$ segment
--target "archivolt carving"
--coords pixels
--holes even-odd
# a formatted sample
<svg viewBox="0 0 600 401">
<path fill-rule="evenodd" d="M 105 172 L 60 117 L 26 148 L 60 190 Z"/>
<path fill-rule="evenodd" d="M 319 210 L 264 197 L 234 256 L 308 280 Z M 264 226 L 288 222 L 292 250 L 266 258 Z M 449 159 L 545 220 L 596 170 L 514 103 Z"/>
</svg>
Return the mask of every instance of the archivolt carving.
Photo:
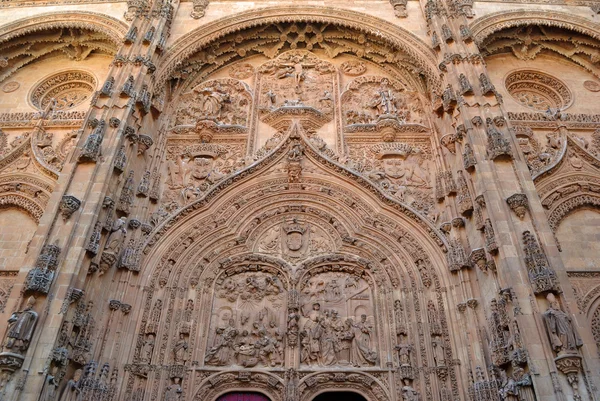
<svg viewBox="0 0 600 401">
<path fill-rule="evenodd" d="M 0 196 L 0 206 L 15 206 L 24 210 L 38 223 L 44 211 L 43 206 L 29 198 L 25 196 L 19 194 L 7 193 L 2 193 Z"/>
<path fill-rule="evenodd" d="M 329 391 L 354 391 L 362 395 L 368 400 L 386 401 L 392 399 L 385 385 L 371 374 L 357 371 L 343 371 L 345 372 L 335 373 L 331 372 L 310 374 L 304 377 L 299 381 L 298 390 L 301 401 L 310 401 L 315 398 L 318 394 Z"/>
<path fill-rule="evenodd" d="M 534 26 L 543 25 L 572 30 L 594 38 L 600 40 L 600 27 L 589 19 L 570 14 L 554 11 L 545 11 L 524 9 L 507 12 L 507 10 L 489 14 L 472 22 L 470 26 L 475 42 L 479 45 L 494 33 L 507 28 L 530 25 Z"/>
<path fill-rule="evenodd" d="M 199 61 L 213 63 L 217 60 L 210 53 L 211 43 L 221 41 L 231 34 L 255 27 L 262 29 L 279 24 L 299 23 L 303 25 L 309 23 L 327 24 L 333 26 L 338 26 L 359 31 L 358 43 L 371 40 L 384 46 L 395 47 L 408 56 L 390 59 L 388 55 L 399 53 L 391 48 L 381 55 L 377 55 L 378 61 L 391 63 L 409 68 L 410 64 L 415 63 L 415 68 L 422 71 L 427 78 L 431 88 L 439 89 L 439 79 L 432 50 L 413 35 L 387 22 L 359 13 L 331 8 L 303 6 L 292 7 L 269 7 L 236 15 L 213 22 L 187 34 L 176 42 L 166 56 L 158 71 L 156 87 L 162 87 L 165 81 L 174 75 L 175 70 L 186 63 L 195 53 L 199 54 Z M 334 37 L 336 46 L 331 48 L 333 58 L 339 51 L 346 52 L 351 50 L 344 46 L 344 35 Z M 269 57 L 275 57 L 281 46 L 275 46 Z M 369 52 L 363 52 L 358 57 L 370 57 Z M 385 42 L 378 38 L 386 38 Z M 238 57 L 237 53 L 231 57 Z M 246 50 L 243 54 L 248 55 Z"/>
<path fill-rule="evenodd" d="M 261 393 L 267 396 L 272 401 L 283 401 L 282 396 L 283 380 L 274 374 L 262 371 L 260 372 L 236 371 L 228 371 L 211 375 L 200 383 L 196 388 L 193 400 L 198 401 L 216 400 L 219 396 L 228 392 L 239 391 L 253 391 Z"/>
<path fill-rule="evenodd" d="M 600 76 L 595 55 L 600 48 L 600 27 L 588 20 L 580 17 L 554 12 L 518 10 L 514 12 L 494 14 L 475 22 L 472 27 L 477 42 L 484 55 L 507 51 L 511 51 L 515 57 L 524 60 L 534 59 L 541 51 L 547 51 L 563 56 L 580 65 L 595 75 Z"/>
<path fill-rule="evenodd" d="M 125 24 L 110 17 L 99 14 L 87 12 L 73 12 L 68 14 L 60 13 L 45 13 L 32 18 L 24 19 L 8 24 L 0 28 L 0 53 L 10 55 L 6 60 L 8 64 L 0 76 L 0 81 L 5 79 L 21 67 L 41 57 L 59 50 L 70 58 L 76 60 L 83 60 L 93 51 L 115 54 L 122 37 L 125 33 Z M 26 43 L 20 40 L 24 35 L 29 35 Z M 49 42 L 53 42 L 54 46 L 49 46 Z"/>
</svg>

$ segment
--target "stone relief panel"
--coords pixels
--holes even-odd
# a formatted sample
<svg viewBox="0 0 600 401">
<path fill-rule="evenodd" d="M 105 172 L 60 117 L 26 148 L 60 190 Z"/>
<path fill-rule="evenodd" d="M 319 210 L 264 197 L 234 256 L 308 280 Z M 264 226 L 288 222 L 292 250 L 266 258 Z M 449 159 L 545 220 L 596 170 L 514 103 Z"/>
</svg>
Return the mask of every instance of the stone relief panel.
<svg viewBox="0 0 600 401">
<path fill-rule="evenodd" d="M 510 73 L 505 80 L 505 86 L 509 94 L 520 104 L 532 110 L 544 112 L 550 109 L 555 109 L 563 110 L 570 106 L 573 101 L 573 96 L 567 85 L 558 79 L 548 74 L 541 72 L 529 70 L 521 70 Z"/>
<path fill-rule="evenodd" d="M 239 169 L 244 166 L 244 145 L 237 143 L 214 144 L 208 143 L 198 143 L 194 145 L 186 145 L 186 143 L 200 142 L 196 140 L 172 140 L 167 147 L 166 157 L 167 171 L 166 181 L 161 202 L 166 211 L 171 212 L 193 201 L 202 195 L 213 185 L 227 175 Z"/>
<path fill-rule="evenodd" d="M 29 98 L 32 105 L 38 109 L 44 110 L 50 106 L 53 111 L 67 110 L 81 104 L 90 99 L 97 86 L 97 82 L 95 78 L 91 73 L 84 71 L 68 71 L 51 75 L 32 88 Z"/>
<path fill-rule="evenodd" d="M 333 237 L 335 236 L 330 227 L 321 227 L 317 222 L 293 217 L 266 229 L 258 236 L 258 240 L 253 247 L 255 251 L 262 253 L 273 254 L 291 261 L 296 261 L 320 254 L 329 253 L 333 251 L 336 247 Z M 271 213 L 277 213 L 276 210 Z"/>
<path fill-rule="evenodd" d="M 218 281 L 215 288 L 209 338 L 204 360 L 206 365 L 219 366 L 239 365 L 245 367 L 275 367 L 283 364 L 283 348 L 285 332 L 285 321 L 287 297 L 287 291 L 279 274 L 275 271 L 262 271 L 256 266 L 249 266 L 240 272 L 228 276 Z"/>
<path fill-rule="evenodd" d="M 203 120 L 207 120 L 215 122 L 219 126 L 229 126 L 248 127 L 248 122 L 249 110 L 252 99 L 251 91 L 246 84 L 235 79 L 216 79 L 203 82 L 196 86 L 189 92 L 181 96 L 178 108 L 177 107 L 174 123 L 175 126 L 186 125 L 196 125 L 196 123 Z"/>
<path fill-rule="evenodd" d="M 434 199 L 434 189 L 436 185 L 436 171 L 429 138 L 413 138 L 403 142 L 391 142 L 368 145 L 358 141 L 349 141 L 348 145 L 349 151 L 349 156 L 345 162 L 348 167 L 359 172 L 378 184 L 388 193 L 400 201 L 413 207 L 418 210 L 431 220 L 436 222 L 438 213 Z"/>
<path fill-rule="evenodd" d="M 408 92 L 399 82 L 389 78 L 378 76 L 364 76 L 355 79 L 350 83 L 342 95 L 342 112 L 344 119 L 345 130 L 353 132 L 360 131 L 372 131 L 381 120 L 389 119 L 394 120 L 399 124 L 423 124 L 425 112 L 416 92 Z"/>
<path fill-rule="evenodd" d="M 299 322 L 300 332 L 301 355 L 300 359 L 302 364 L 312 366 L 328 366 L 341 365 L 358 367 L 375 365 L 378 359 L 375 314 L 372 290 L 366 278 L 355 274 L 350 267 L 345 271 L 332 266 L 325 266 L 312 274 L 299 286 L 301 318 Z"/>
</svg>

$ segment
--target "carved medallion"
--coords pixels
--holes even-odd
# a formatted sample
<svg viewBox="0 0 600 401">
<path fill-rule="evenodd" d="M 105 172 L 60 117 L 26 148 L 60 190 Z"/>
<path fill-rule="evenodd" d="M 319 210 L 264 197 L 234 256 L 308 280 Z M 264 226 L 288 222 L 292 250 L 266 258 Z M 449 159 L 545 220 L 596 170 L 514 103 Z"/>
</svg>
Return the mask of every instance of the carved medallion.
<svg viewBox="0 0 600 401">
<path fill-rule="evenodd" d="M 53 111 L 70 109 L 79 105 L 88 100 L 96 89 L 97 81 L 93 75 L 84 71 L 68 71 L 52 75 L 39 83 L 33 88 L 30 94 L 30 101 L 33 106 L 39 109 L 46 109 L 49 105 Z"/>
<path fill-rule="evenodd" d="M 542 72 L 527 70 L 510 73 L 505 80 L 505 86 L 509 94 L 520 104 L 528 108 L 539 111 L 545 111 L 549 109 L 564 109 L 571 105 L 573 100 L 573 96 L 567 85 L 558 79 Z"/>
<path fill-rule="evenodd" d="M 16 81 L 12 81 L 7 83 L 2 87 L 2 91 L 6 93 L 10 93 L 16 91 L 20 86 L 20 84 Z"/>
<path fill-rule="evenodd" d="M 600 90 L 600 83 L 596 82 L 597 81 L 586 80 L 583 84 L 584 88 L 592 92 L 599 92 Z"/>
</svg>

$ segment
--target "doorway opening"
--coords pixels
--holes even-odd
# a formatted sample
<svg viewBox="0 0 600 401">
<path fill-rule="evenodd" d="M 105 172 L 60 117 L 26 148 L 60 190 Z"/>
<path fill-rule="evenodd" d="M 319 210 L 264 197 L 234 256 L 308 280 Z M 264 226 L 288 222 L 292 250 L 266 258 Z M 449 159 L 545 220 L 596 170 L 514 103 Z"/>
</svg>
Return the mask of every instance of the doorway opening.
<svg viewBox="0 0 600 401">
<path fill-rule="evenodd" d="M 328 392 L 322 393 L 313 399 L 313 401 L 368 401 L 364 397 L 359 394 L 354 392 L 338 391 L 334 391 L 332 392 Z"/>
<path fill-rule="evenodd" d="M 232 392 L 223 395 L 218 398 L 217 401 L 272 401 L 268 397 L 260 393 L 252 392 Z"/>
</svg>

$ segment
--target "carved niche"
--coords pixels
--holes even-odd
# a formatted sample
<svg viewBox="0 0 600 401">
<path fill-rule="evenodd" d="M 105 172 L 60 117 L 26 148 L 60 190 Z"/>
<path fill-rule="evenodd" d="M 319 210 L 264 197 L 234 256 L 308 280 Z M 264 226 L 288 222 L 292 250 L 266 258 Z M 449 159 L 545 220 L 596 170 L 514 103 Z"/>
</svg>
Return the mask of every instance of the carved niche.
<svg viewBox="0 0 600 401">
<path fill-rule="evenodd" d="M 283 279 L 278 271 L 269 267 L 254 265 L 248 265 L 233 269 L 217 281 L 213 298 L 213 305 L 208 342 L 204 360 L 206 365 L 219 366 L 236 365 L 246 367 L 262 366 L 267 367 L 282 366 L 284 358 L 283 349 L 285 320 L 287 299 L 287 289 Z"/>
<path fill-rule="evenodd" d="M 348 266 L 323 266 L 309 272 L 308 277 L 304 277 L 299 288 L 300 298 L 300 360 L 302 364 L 312 366 L 325 366 L 342 365 L 359 367 L 374 366 L 378 362 L 375 313 L 372 290 L 369 277 L 361 274 L 355 268 Z"/>
</svg>

